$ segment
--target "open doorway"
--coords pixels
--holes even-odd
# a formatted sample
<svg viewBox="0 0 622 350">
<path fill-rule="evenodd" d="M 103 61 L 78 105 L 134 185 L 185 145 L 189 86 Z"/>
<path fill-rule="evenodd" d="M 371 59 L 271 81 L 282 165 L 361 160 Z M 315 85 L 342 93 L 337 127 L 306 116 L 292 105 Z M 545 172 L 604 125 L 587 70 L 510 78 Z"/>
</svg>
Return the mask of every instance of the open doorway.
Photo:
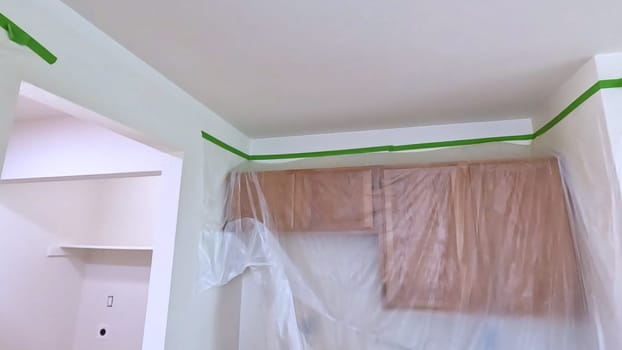
<svg viewBox="0 0 622 350">
<path fill-rule="evenodd" d="M 0 255 L 0 265 L 12 267 L 0 269 L 1 309 L 0 327 L 4 335 L 0 342 L 0 348 L 25 349 L 163 349 L 167 315 L 181 175 L 182 158 L 164 146 L 146 142 L 131 131 L 72 103 L 27 84 L 22 84 L 15 120 L 11 133 L 0 180 L 0 243 L 6 252 Z"/>
</svg>

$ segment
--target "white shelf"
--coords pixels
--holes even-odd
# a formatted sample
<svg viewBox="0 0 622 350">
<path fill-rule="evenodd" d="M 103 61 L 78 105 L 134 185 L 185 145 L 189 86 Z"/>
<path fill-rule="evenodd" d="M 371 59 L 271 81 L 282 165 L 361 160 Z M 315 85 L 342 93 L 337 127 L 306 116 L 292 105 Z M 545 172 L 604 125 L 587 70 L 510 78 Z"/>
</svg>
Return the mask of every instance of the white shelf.
<svg viewBox="0 0 622 350">
<path fill-rule="evenodd" d="M 60 245 L 51 247 L 48 250 L 48 257 L 66 256 L 71 255 L 72 250 L 73 251 L 104 250 L 109 251 L 124 251 L 147 252 L 152 252 L 154 247 L 146 246 L 117 246 L 95 245 L 85 245 L 63 244 Z"/>
<path fill-rule="evenodd" d="M 77 181 L 82 180 L 105 179 L 125 178 L 161 176 L 162 172 L 158 170 L 156 171 L 147 171 L 127 172 L 113 173 L 99 174 L 77 175 L 60 176 L 40 177 L 20 178 L 4 179 L 0 179 L 0 184 L 25 183 L 50 182 L 63 181 Z"/>
</svg>

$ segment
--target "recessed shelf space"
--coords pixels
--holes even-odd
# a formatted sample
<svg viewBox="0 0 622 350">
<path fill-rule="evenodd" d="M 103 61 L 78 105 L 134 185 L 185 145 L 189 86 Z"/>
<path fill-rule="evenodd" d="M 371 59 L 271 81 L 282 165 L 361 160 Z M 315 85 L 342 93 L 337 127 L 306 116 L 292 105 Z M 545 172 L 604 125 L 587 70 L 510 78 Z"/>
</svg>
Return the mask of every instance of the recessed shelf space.
<svg viewBox="0 0 622 350">
<path fill-rule="evenodd" d="M 11 285 L 11 290 L 3 295 L 2 318 L 8 320 L 27 320 L 22 324 L 11 322 L 8 343 L 24 349 L 41 349 L 52 343 L 55 349 L 93 349 L 97 348 L 140 349 L 144 338 L 149 339 L 147 347 L 163 347 L 156 338 L 165 333 L 169 302 L 166 291 L 170 288 L 182 166 L 182 159 L 163 150 L 178 151 L 163 143 L 144 143 L 139 140 L 153 140 L 153 136 L 144 134 L 32 86 L 21 85 L 26 95 L 19 96 L 7 143 L 0 170 L 0 221 L 4 262 L 9 263 L 14 269 L 0 269 L 0 285 Z M 101 328 L 106 328 L 105 343 L 101 343 Z M 28 336 L 36 329 L 37 337 Z"/>
<path fill-rule="evenodd" d="M 77 175 L 61 176 L 39 177 L 20 178 L 4 179 L 0 179 L 0 184 L 30 183 L 49 182 L 74 181 L 89 180 L 105 179 L 128 178 L 161 176 L 163 172 L 159 171 L 147 171 L 125 172 L 113 173 L 99 174 Z"/>
</svg>

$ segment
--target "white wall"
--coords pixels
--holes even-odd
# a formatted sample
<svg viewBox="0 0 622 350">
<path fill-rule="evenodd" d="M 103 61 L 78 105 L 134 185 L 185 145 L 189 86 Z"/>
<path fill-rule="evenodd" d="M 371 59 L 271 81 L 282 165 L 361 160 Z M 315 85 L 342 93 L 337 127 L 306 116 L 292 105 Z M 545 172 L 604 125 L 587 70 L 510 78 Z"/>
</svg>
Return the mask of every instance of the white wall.
<svg viewBox="0 0 622 350">
<path fill-rule="evenodd" d="M 611 146 L 612 154 L 614 158 L 618 179 L 622 179 L 622 89 L 609 89 L 601 91 L 601 97 L 607 125 L 607 130 Z M 595 57 L 595 62 L 597 67 L 599 79 L 617 79 L 622 78 L 622 53 L 615 54 L 599 55 Z"/>
<path fill-rule="evenodd" d="M 163 205 L 166 201 L 176 203 L 176 197 L 161 198 L 162 192 L 168 187 L 179 188 L 179 182 L 168 178 L 178 172 L 170 163 L 180 162 L 177 158 L 113 132 L 105 128 L 70 117 L 52 118 L 47 119 L 29 120 L 19 120 L 15 122 L 9 139 L 2 176 L 2 180 L 12 180 L 20 179 L 107 174 L 134 172 L 161 172 L 164 176 L 159 176 L 97 180 L 99 194 L 91 197 L 101 208 L 93 229 L 87 237 L 83 235 L 73 240 L 77 244 L 120 245 L 138 245 L 151 246 L 162 216 L 152 217 L 155 212 L 176 217 L 176 204 L 169 212 L 164 211 Z M 174 236 L 174 230 L 169 229 L 168 236 Z"/>
<path fill-rule="evenodd" d="M 58 62 L 51 67 L 37 59 L 24 62 L 22 79 L 70 100 L 126 126 L 141 139 L 184 154 L 183 172 L 176 240 L 171 246 L 175 246 L 175 259 L 167 336 L 168 349 L 196 349 L 221 348 L 219 338 L 227 339 L 230 334 L 235 334 L 235 319 L 229 326 L 229 317 L 219 311 L 221 293 L 216 291 L 199 295 L 195 293 L 196 276 L 199 268 L 196 251 L 206 211 L 218 212 L 222 203 L 209 203 L 212 207 L 205 208 L 201 195 L 204 191 L 203 163 L 205 142 L 200 136 L 200 130 L 204 130 L 248 153 L 248 139 L 224 121 L 127 51 L 59 1 L 37 0 L 25 0 L 18 3 L 8 2 L 0 4 L 0 11 L 24 28 L 58 56 Z M 209 172 L 224 175 L 239 159 L 220 160 L 223 151 L 208 150 L 206 156 L 210 159 Z M 161 349 L 160 342 L 163 332 L 154 332 L 148 339 L 154 342 L 145 345 L 145 349 Z M 154 254 L 154 268 L 157 263 L 157 250 Z M 14 47 L 9 42 L 4 47 Z"/>
<path fill-rule="evenodd" d="M 72 350 L 106 350 L 110 349 L 127 350 L 134 350 L 142 348 L 143 337 L 151 261 L 150 252 L 118 252 L 102 251 L 90 253 L 85 259 L 82 277 L 81 294 L 78 311 L 76 319 L 75 336 Z M 113 296 L 113 307 L 107 307 L 107 296 Z M 103 327 L 107 330 L 105 338 L 99 337 L 99 330 Z"/>
<path fill-rule="evenodd" d="M 10 49 L 6 49 L 0 44 L 0 75 L 3 77 L 0 81 L 0 169 L 4 162 L 5 154 L 4 150 L 7 145 L 10 132 L 12 127 L 17 100 L 17 93 L 21 79 L 20 65 L 18 61 L 22 55 L 19 50 L 16 52 L 14 47 Z M 3 31 L 0 34 L 0 43 L 7 40 L 6 35 Z"/>
<path fill-rule="evenodd" d="M 24 28 L 58 56 L 58 62 L 52 66 L 38 61 L 24 67 L 23 79 L 125 125 L 139 135 L 141 141 L 162 145 L 168 149 L 184 152 L 183 171 L 175 242 L 168 245 L 175 248 L 172 288 L 165 290 L 171 292 L 169 320 L 159 324 L 168 327 L 167 332 L 158 331 L 149 336 L 150 343 L 143 345 L 145 349 L 162 349 L 161 342 L 166 332 L 169 349 L 195 349 L 218 348 L 212 344 L 223 321 L 215 310 L 218 302 L 216 294 L 195 295 L 195 286 L 198 267 L 197 250 L 204 211 L 202 198 L 204 142 L 199 132 L 203 129 L 248 152 L 246 137 L 123 48 L 58 0 L 26 0 L 18 2 L 2 2 L 0 11 Z M 154 252 L 154 268 L 157 258 Z"/>
<path fill-rule="evenodd" d="M 3 311 L 0 320 L 0 348 L 31 350 L 44 348 L 70 349 L 75 336 L 75 349 L 139 349 L 142 342 L 151 265 L 151 253 L 139 252 L 92 253 L 85 261 L 81 253 L 70 257 L 47 257 L 47 249 L 62 243 L 96 245 L 151 246 L 160 204 L 160 177 L 122 178 L 30 183 L 0 184 L 0 245 L 8 251 L 0 255 L 0 285 L 11 288 L 2 288 L 0 303 Z M 100 323 L 109 324 L 116 335 L 103 343 L 97 341 L 93 328 Z M 106 303 L 102 293 L 114 293 L 119 303 L 115 309 L 101 309 L 101 303 Z M 37 329 L 37 337 L 32 336 L 32 329 Z"/>
<path fill-rule="evenodd" d="M 0 245 L 4 251 L 0 256 L 0 307 L 2 311 L 0 319 L 0 348 L 5 349 L 33 350 L 38 349 L 71 349 L 75 319 L 80 292 L 82 264 L 80 260 L 68 259 L 51 259 L 47 257 L 47 248 L 58 243 L 61 235 L 78 233 L 88 228 L 94 209 L 94 204 L 89 197 L 81 195 L 92 191 L 90 184 L 75 184 L 75 191 L 67 191 L 53 183 L 43 184 L 0 184 Z M 64 212 L 74 213 L 72 220 L 68 220 Z"/>
<path fill-rule="evenodd" d="M 33 120 L 19 120 L 14 124 L 7 147 L 5 163 L 2 172 L 2 179 L 17 179 L 21 178 L 89 175 L 161 170 L 165 161 L 173 157 L 148 146 L 135 141 L 97 125 L 69 117 L 54 118 Z"/>
<path fill-rule="evenodd" d="M 140 246 L 154 246 L 154 235 L 158 228 L 159 221 L 158 216 L 162 211 L 161 192 L 164 184 L 160 176 L 151 176 L 149 177 L 139 177 L 93 180 L 92 181 L 97 183 L 97 196 L 94 200 L 97 214 L 93 223 L 92 231 L 83 236 L 84 242 L 77 243 L 100 245 Z"/>
<path fill-rule="evenodd" d="M 487 122 L 478 122 L 389 129 L 323 134 L 255 139 L 251 140 L 251 154 L 275 154 L 320 151 L 391 145 L 400 145 L 490 137 L 529 134 L 533 132 L 532 123 L 529 118 Z M 522 144 L 528 144 L 528 141 L 523 141 Z"/>
<path fill-rule="evenodd" d="M 88 235 L 78 233 L 66 240 L 74 244 L 153 246 L 153 272 L 150 284 L 148 307 L 149 316 L 145 329 L 147 343 L 163 343 L 166 326 L 169 298 L 181 173 L 181 159 L 167 154 L 121 135 L 96 124 L 96 120 L 89 120 L 89 112 L 64 100 L 30 86 L 21 91 L 42 103 L 49 105 L 51 114 L 74 113 L 87 121 L 70 117 L 35 119 L 19 119 L 14 123 L 7 150 L 2 179 L 10 180 L 46 177 L 109 174 L 131 172 L 159 171 L 161 176 L 154 177 L 126 178 L 90 181 L 97 184 L 97 190 L 88 197 L 98 206 L 98 214 L 92 221 L 93 225 Z"/>
<path fill-rule="evenodd" d="M 170 310 L 166 342 L 168 349 L 225 349 L 218 340 L 219 336 L 226 338 L 236 324 L 226 314 L 218 312 L 219 298 L 222 294 L 216 291 L 200 295 L 194 293 L 198 262 L 196 253 L 205 210 L 219 212 L 218 203 L 208 203 L 217 207 L 204 208 L 201 195 L 204 191 L 203 172 L 204 142 L 200 137 L 200 130 L 204 130 L 243 150 L 248 152 L 247 138 L 135 57 L 57 0 L 25 0 L 17 2 L 2 2 L 0 11 L 19 24 L 60 57 L 59 61 L 51 67 L 40 61 L 24 63 L 24 72 L 19 77 L 121 123 L 135 131 L 147 142 L 157 142 L 184 154 L 183 173 L 175 249 L 174 277 L 171 291 Z M 220 161 L 221 153 L 210 150 L 206 154 L 208 159 L 216 160 L 207 166 L 212 173 L 224 174 L 237 160 Z M 10 113 L 14 105 L 13 85 L 4 83 L 4 75 L 1 84 L 8 86 L 0 100 L 0 113 Z M 7 133 L 10 124 L 0 118 L 0 138 Z M 147 349 L 162 349 L 158 340 L 143 347 Z M 2 74 L 15 71 L 2 66 Z M 12 44 L 3 43 L 3 47 L 13 48 Z M 220 331 L 228 332 L 221 336 Z"/>
<path fill-rule="evenodd" d="M 620 198 L 620 188 L 611 147 L 607 122 L 603 105 L 603 91 L 593 96 L 547 133 L 534 142 L 535 151 L 540 154 L 556 154 L 560 159 L 565 181 L 568 186 L 573 206 L 573 224 L 579 249 L 585 283 L 588 289 L 587 296 L 591 308 L 593 319 L 589 321 L 600 329 L 598 335 L 601 349 L 619 349 L 622 345 L 622 337 L 619 330 L 622 313 L 622 301 L 617 292 L 621 272 L 619 267 L 622 260 L 622 250 L 620 246 L 620 212 L 622 202 Z M 590 86 L 599 79 L 597 64 L 595 60 L 590 60 L 586 65 L 565 83 L 552 97 L 540 113 L 540 118 L 536 121 L 540 125 L 560 111 Z"/>
<path fill-rule="evenodd" d="M 5 188 L 21 188 L 23 193 L 19 198 L 26 198 L 39 204 L 27 210 L 37 210 L 35 218 L 31 214 L 26 220 L 42 221 L 41 225 L 57 229 L 54 235 L 41 243 L 47 248 L 60 243 L 98 245 L 154 246 L 154 278 L 146 280 L 139 286 L 144 293 L 142 312 L 137 314 L 144 319 L 145 313 L 144 306 L 149 302 L 149 311 L 152 316 L 145 326 L 146 341 L 162 341 L 168 308 L 174 239 L 180 178 L 180 160 L 101 127 L 72 118 L 53 118 L 38 120 L 20 120 L 15 123 L 10 138 L 4 170 L 5 179 L 11 180 L 36 177 L 105 174 L 121 172 L 159 170 L 162 176 L 106 179 L 78 180 L 62 182 L 3 184 Z M 138 330 L 134 329 L 134 336 L 142 340 L 143 330 L 142 323 Z M 57 272 L 53 264 L 45 274 L 55 277 Z M 21 262 L 23 257 L 7 256 L 13 264 Z M 73 329 L 71 334 L 61 332 L 58 336 L 65 340 L 73 337 Z M 70 283 L 72 277 L 68 277 L 67 288 L 81 289 Z M 5 198 L 9 204 L 17 201 L 14 196 Z M 45 256 L 45 251 L 38 251 L 35 256 L 41 258 Z M 152 286 L 147 300 L 147 287 L 149 282 Z M 49 320 L 44 317 L 41 321 L 43 328 Z M 25 277 L 30 276 L 31 271 L 24 270 Z M 87 273 L 87 282 L 92 280 Z M 125 315 L 118 320 L 127 320 Z M 38 196 L 44 196 L 45 200 L 40 200 Z M 70 316 L 66 321 L 72 324 Z M 80 260 L 72 259 L 79 265 Z M 103 280 L 95 280 L 101 285 Z M 85 290 L 83 295 L 91 295 Z M 50 330 L 56 327 L 47 325 Z"/>
</svg>

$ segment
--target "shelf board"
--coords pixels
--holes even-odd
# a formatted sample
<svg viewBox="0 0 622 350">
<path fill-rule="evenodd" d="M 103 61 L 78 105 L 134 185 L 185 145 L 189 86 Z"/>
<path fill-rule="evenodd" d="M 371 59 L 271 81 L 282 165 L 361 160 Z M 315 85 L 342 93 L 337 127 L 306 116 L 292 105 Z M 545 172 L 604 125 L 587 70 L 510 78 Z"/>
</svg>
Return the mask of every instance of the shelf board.
<svg viewBox="0 0 622 350">
<path fill-rule="evenodd" d="M 147 171 L 125 172 L 114 173 L 98 174 L 76 175 L 61 176 L 41 177 L 22 178 L 4 179 L 0 179 L 0 184 L 29 183 L 47 182 L 68 181 L 93 180 L 100 179 L 130 178 L 137 177 L 148 177 L 161 176 L 162 172 L 158 170 L 156 171 Z"/>
<path fill-rule="evenodd" d="M 129 250 L 150 251 L 154 249 L 149 246 L 117 246 L 95 245 L 75 245 L 63 244 L 58 246 L 59 248 L 66 249 L 84 249 L 107 250 Z"/>
<path fill-rule="evenodd" d="M 48 249 L 48 257 L 65 256 L 70 255 L 71 251 L 81 251 L 95 250 L 118 251 L 153 252 L 153 247 L 149 246 L 120 246 L 98 245 L 88 245 L 66 244 L 61 244 L 57 246 L 53 246 Z"/>
</svg>

